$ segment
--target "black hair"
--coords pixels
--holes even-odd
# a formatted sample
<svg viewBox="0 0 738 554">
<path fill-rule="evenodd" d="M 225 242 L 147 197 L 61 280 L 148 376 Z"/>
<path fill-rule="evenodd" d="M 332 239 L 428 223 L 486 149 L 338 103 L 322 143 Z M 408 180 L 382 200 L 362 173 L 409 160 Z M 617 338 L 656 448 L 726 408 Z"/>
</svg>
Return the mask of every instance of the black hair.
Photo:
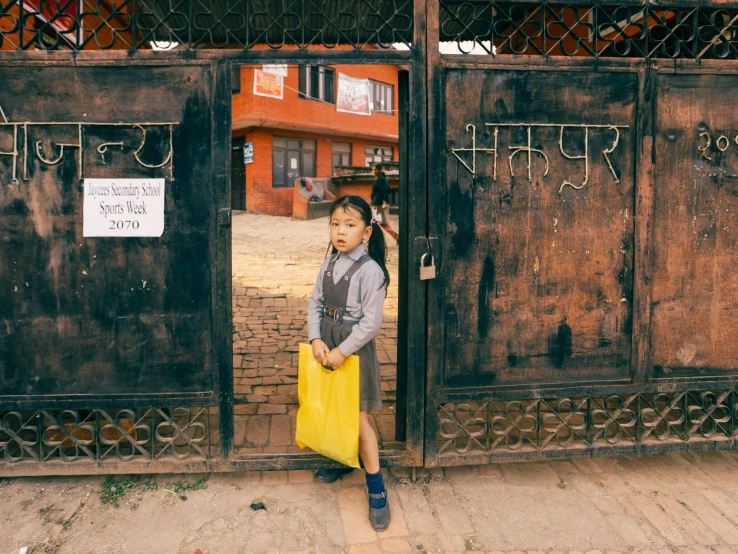
<svg viewBox="0 0 738 554">
<path fill-rule="evenodd" d="M 382 163 L 378 163 L 374 165 L 374 168 L 380 171 L 382 171 L 384 170 L 384 166 Z"/>
<path fill-rule="evenodd" d="M 385 279 L 384 283 L 386 288 L 389 288 L 390 278 L 386 265 L 387 250 L 384 236 L 380 227 L 373 219 L 373 215 L 371 207 L 363 198 L 353 195 L 347 195 L 336 200 L 330 208 L 329 217 L 338 209 L 341 208 L 345 211 L 352 209 L 356 211 L 360 216 L 365 225 L 372 227 L 372 233 L 367 246 L 367 251 L 370 257 L 379 265 L 383 272 Z M 332 254 L 338 252 L 336 248 L 332 247 Z"/>
</svg>

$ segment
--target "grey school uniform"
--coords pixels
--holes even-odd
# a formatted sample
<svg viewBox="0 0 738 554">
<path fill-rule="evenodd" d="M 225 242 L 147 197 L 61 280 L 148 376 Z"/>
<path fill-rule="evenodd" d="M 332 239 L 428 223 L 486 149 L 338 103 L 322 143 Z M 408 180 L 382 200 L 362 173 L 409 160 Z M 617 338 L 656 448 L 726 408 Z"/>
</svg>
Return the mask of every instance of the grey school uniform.
<svg viewBox="0 0 738 554">
<path fill-rule="evenodd" d="M 367 255 L 365 245 L 362 244 L 350 252 L 331 255 L 322 265 L 308 307 L 308 319 L 309 341 L 320 338 L 332 349 L 338 347 L 345 356 L 356 354 L 360 359 L 360 410 L 380 410 L 382 405 L 381 398 L 381 380 L 380 367 L 376 352 L 375 338 L 381 329 L 385 294 L 384 273 L 378 264 Z"/>
</svg>

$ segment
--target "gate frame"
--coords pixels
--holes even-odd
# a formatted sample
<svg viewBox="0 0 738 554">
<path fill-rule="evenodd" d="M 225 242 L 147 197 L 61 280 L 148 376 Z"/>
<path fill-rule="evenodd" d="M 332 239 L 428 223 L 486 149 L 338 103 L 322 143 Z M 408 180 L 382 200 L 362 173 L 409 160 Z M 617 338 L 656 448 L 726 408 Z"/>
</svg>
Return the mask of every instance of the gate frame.
<svg viewBox="0 0 738 554">
<path fill-rule="evenodd" d="M 548 58 L 544 56 L 503 55 L 498 58 L 463 55 L 444 56 L 440 54 L 439 2 L 413 0 L 413 39 L 410 51 L 297 49 L 251 50 L 93 51 L 0 51 L 0 65 L 159 65 L 213 62 L 215 67 L 213 127 L 219 142 L 213 164 L 222 170 L 214 174 L 216 206 L 211 223 L 217 230 L 216 266 L 213 270 L 213 332 L 228 339 L 217 341 L 216 354 L 220 384 L 220 447 L 222 452 L 202 461 L 120 461 L 64 463 L 51 462 L 0 464 L 1 476 L 67 474 L 120 474 L 170 472 L 237 471 L 313 468 L 333 464 L 314 454 L 258 454 L 242 456 L 233 455 L 233 408 L 230 226 L 217 226 L 219 209 L 230 210 L 230 146 L 231 64 L 287 63 L 344 64 L 393 64 L 409 66 L 409 78 L 398 86 L 409 88 L 406 133 L 408 153 L 400 171 L 406 177 L 407 193 L 401 198 L 401 211 L 407 224 L 400 265 L 400 318 L 397 359 L 403 359 L 408 370 L 404 380 L 398 378 L 398 395 L 405 394 L 406 410 L 402 418 L 406 423 L 405 449 L 381 452 L 382 466 L 419 466 L 456 465 L 528 458 L 561 457 L 736 448 L 736 439 L 693 442 L 667 442 L 657 445 L 638 445 L 512 453 L 439 459 L 436 452 L 437 405 L 441 400 L 458 402 L 496 398 L 507 400 L 544 398 L 546 392 L 568 395 L 669 392 L 683 390 L 686 379 L 668 379 L 638 385 L 647 363 L 648 301 L 651 291 L 646 282 L 651 231 L 653 174 L 654 120 L 645 97 L 656 93 L 655 81 L 648 77 L 671 71 L 698 73 L 738 73 L 738 60 L 665 60 L 598 58 Z M 539 387 L 531 393 L 522 386 L 479 390 L 471 394 L 451 391 L 441 397 L 436 383 L 443 360 L 438 335 L 443 325 L 431 325 L 431 315 L 438 314 L 442 279 L 425 284 L 416 275 L 428 236 L 441 267 L 440 244 L 445 218 L 438 195 L 437 154 L 444 151 L 445 136 L 426 133 L 437 128 L 443 95 L 438 74 L 448 67 L 529 70 L 557 67 L 580 71 L 593 70 L 638 71 L 640 85 L 637 112 L 635 193 L 634 281 L 631 379 L 597 385 Z M 721 378 L 689 379 L 689 390 L 702 391 L 716 387 L 733 388 L 738 384 L 738 375 Z M 42 404 L 49 408 L 89 408 L 93 397 L 76 400 L 54 399 Z M 105 401 L 105 407 L 148 407 L 152 402 L 140 397 Z M 183 405 L 177 398 L 196 404 L 196 398 L 177 396 L 157 399 L 157 406 Z M 734 8 L 738 3 L 708 0 L 699 6 Z M 38 408 L 41 404 L 36 400 L 18 400 L 9 407 Z M 656 2 L 667 7 L 693 7 L 694 1 Z M 216 107 L 222 108 L 229 117 L 215 118 Z M 589 5 L 585 0 L 571 0 L 570 5 Z M 636 194 L 645 188 L 650 194 Z M 602 0 L 603 5 L 616 3 Z"/>
<path fill-rule="evenodd" d="M 213 337 L 220 389 L 217 404 L 211 401 L 210 406 L 219 408 L 219 444 L 210 442 L 209 457 L 204 460 L 106 460 L 100 463 L 88 460 L 69 462 L 0 462 L 0 476 L 13 476 L 155 473 L 168 472 L 216 472 L 318 468 L 336 464 L 316 454 L 289 453 L 236 455 L 233 451 L 233 411 L 231 231 L 230 220 L 232 64 L 292 63 L 331 64 L 389 64 L 406 66 L 409 70 L 399 83 L 400 98 L 406 93 L 406 107 L 400 113 L 400 143 L 407 146 L 407 156 L 401 162 L 400 170 L 407 186 L 401 196 L 400 213 L 406 228 L 400 247 L 399 286 L 398 360 L 404 360 L 406 375 L 398 374 L 398 398 L 405 397 L 405 406 L 399 401 L 396 414 L 398 434 L 404 436 L 405 449 L 380 451 L 381 466 L 417 467 L 423 464 L 423 431 L 426 337 L 426 286 L 415 277 L 414 269 L 419 263 L 426 230 L 426 147 L 425 26 L 426 0 L 414 0 L 413 45 L 409 51 L 296 49 L 260 50 L 80 51 L 0 51 L 0 66 L 53 66 L 60 67 L 212 64 L 214 76 L 212 120 L 214 133 L 212 182 L 214 187 L 211 226 L 215 228 L 216 235 L 212 281 Z M 115 399 L 86 396 L 78 399 L 52 398 L 40 400 L 36 397 L 6 399 L 8 409 L 90 409 L 198 406 L 213 395 L 166 395 L 146 394 L 121 397 Z"/>
<path fill-rule="evenodd" d="M 649 344 L 651 297 L 650 272 L 654 209 L 653 198 L 655 159 L 655 136 L 658 75 L 667 73 L 738 74 L 738 60 L 707 60 L 571 57 L 535 55 L 444 55 L 439 52 L 440 34 L 438 3 L 435 8 L 428 11 L 427 57 L 428 73 L 428 127 L 437 131 L 428 141 L 428 180 L 436 185 L 428 188 L 428 233 L 436 260 L 437 278 L 428 282 L 428 340 L 425 427 L 425 467 L 439 467 L 514 461 L 580 457 L 734 449 L 738 448 L 738 436 L 693 440 L 667 440 L 649 444 L 625 443 L 584 447 L 575 444 L 572 448 L 500 449 L 496 451 L 440 456 L 438 451 L 439 409 L 446 403 L 461 404 L 490 401 L 520 401 L 563 400 L 575 397 L 598 397 L 619 394 L 700 392 L 704 391 L 734 389 L 738 384 L 738 375 L 646 380 L 650 350 Z M 441 383 L 445 361 L 443 256 L 447 213 L 445 90 L 445 72 L 450 69 L 541 71 L 557 69 L 580 72 L 627 72 L 639 75 L 635 110 L 636 129 L 632 146 L 634 150 L 634 224 L 633 257 L 634 262 L 630 378 L 592 384 L 508 385 L 443 390 Z M 694 2 L 657 2 L 668 7 L 694 7 Z M 735 8 L 736 2 L 725 4 L 709 0 L 704 6 Z M 628 3 L 605 0 L 599 4 L 623 5 Z M 565 5 L 591 5 L 586 0 Z M 520 0 L 521 4 L 536 4 L 530 0 Z"/>
</svg>

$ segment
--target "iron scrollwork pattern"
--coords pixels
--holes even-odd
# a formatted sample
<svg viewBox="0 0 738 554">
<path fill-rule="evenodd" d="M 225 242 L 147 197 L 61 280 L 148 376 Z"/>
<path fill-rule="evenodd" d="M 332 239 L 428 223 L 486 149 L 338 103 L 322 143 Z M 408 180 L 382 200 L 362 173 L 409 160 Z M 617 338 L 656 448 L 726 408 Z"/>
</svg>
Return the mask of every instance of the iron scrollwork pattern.
<svg viewBox="0 0 738 554">
<path fill-rule="evenodd" d="M 738 392 L 730 389 L 718 391 L 695 391 L 664 393 L 641 393 L 569 398 L 473 402 L 441 405 L 438 409 L 438 430 L 436 444 L 439 457 L 463 457 L 477 455 L 493 457 L 495 453 L 532 451 L 545 452 L 566 449 L 589 449 L 614 446 L 634 446 L 706 440 L 732 440 L 737 438 Z"/>
<path fill-rule="evenodd" d="M 376 48 L 390 49 L 400 44 L 411 47 L 413 27 L 413 0 L 288 0 L 277 2 L 270 0 L 111 0 L 107 3 L 96 0 L 0 0 L 0 50 L 58 50 L 116 49 L 129 50 L 150 49 L 153 43 L 180 49 L 225 48 L 251 49 L 257 47 L 279 49 L 288 47 L 304 49 L 313 47 L 334 48 L 340 45 L 355 49 Z"/>
<path fill-rule="evenodd" d="M 185 460 L 194 461 L 211 459 L 210 408 L 143 408 L 143 409 L 41 410 L 0 412 L 0 463 L 37 462 L 90 462 L 103 463 L 107 460 L 125 461 Z"/>
<path fill-rule="evenodd" d="M 644 4 L 619 5 L 615 3 L 604 3 L 591 5 L 572 5 L 544 2 L 477 2 L 453 0 L 442 0 L 440 4 L 441 14 L 441 42 L 456 42 L 461 53 L 486 53 L 498 55 L 514 55 L 655 58 L 718 59 L 738 59 L 738 9 L 715 7 L 668 8 Z"/>
</svg>

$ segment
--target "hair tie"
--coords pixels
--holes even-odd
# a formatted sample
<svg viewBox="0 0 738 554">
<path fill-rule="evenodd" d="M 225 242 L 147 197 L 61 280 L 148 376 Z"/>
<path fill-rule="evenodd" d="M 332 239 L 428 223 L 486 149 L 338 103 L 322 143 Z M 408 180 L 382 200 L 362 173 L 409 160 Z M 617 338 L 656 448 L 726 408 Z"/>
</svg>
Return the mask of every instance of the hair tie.
<svg viewBox="0 0 738 554">
<path fill-rule="evenodd" d="M 375 225 L 377 223 L 377 219 L 378 211 L 373 208 L 371 208 L 372 217 L 371 220 L 371 225 Z"/>
</svg>

